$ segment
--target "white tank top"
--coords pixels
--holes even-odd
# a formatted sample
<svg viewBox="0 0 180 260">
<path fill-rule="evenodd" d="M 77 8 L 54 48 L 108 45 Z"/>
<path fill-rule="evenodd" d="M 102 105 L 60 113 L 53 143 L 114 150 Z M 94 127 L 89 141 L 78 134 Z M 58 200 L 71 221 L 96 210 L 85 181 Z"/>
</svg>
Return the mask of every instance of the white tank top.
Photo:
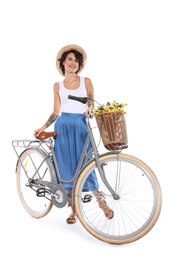
<svg viewBox="0 0 180 260">
<path fill-rule="evenodd" d="M 74 90 L 70 90 L 66 88 L 65 88 L 64 84 L 64 80 L 63 80 L 59 82 L 60 88 L 59 92 L 61 103 L 61 112 L 67 113 L 71 113 L 84 114 L 84 113 L 87 109 L 87 104 L 83 104 L 80 102 L 74 100 L 68 99 L 68 95 L 72 95 L 80 97 L 87 97 L 87 93 L 84 81 L 84 77 L 80 77 L 80 87 Z"/>
</svg>

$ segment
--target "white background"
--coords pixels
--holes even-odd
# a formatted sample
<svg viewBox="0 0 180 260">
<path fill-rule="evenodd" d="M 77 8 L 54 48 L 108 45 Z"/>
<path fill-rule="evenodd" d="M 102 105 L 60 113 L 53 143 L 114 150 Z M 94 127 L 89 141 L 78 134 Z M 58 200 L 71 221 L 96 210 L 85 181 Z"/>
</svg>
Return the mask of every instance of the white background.
<svg viewBox="0 0 180 260">
<path fill-rule="evenodd" d="M 179 192 L 179 107 L 180 37 L 180 15 L 179 1 L 171 0 L 150 0 L 125 0 L 99 0 L 95 1 L 75 0 L 38 0 L 34 1 L 20 0 L 5 0 L 0 2 L 0 72 L 1 100 L 0 104 L 1 122 L 1 212 L 0 219 L 1 249 L 0 253 L 5 260 L 11 257 L 18 259 L 52 259 L 65 257 L 69 259 L 110 259 L 114 257 L 122 259 L 157 259 L 157 254 L 162 258 L 171 258 L 175 254 L 177 260 L 180 255 L 178 237 L 180 229 Z M 52 85 L 61 79 L 55 66 L 56 55 L 60 48 L 67 44 L 79 44 L 86 50 L 88 57 L 86 66 L 81 75 L 90 77 L 94 85 L 96 100 L 102 103 L 115 100 L 128 103 L 126 120 L 128 128 L 129 148 L 125 151 L 144 160 L 155 172 L 160 182 L 163 196 L 163 203 L 161 215 L 155 226 L 145 237 L 134 243 L 120 246 L 110 245 L 97 240 L 87 233 L 79 223 L 68 226 L 65 221 L 69 213 L 69 208 L 58 209 L 54 207 L 50 213 L 44 218 L 39 220 L 31 218 L 23 209 L 17 196 L 15 178 L 15 171 L 16 157 L 10 142 L 15 139 L 31 139 L 35 129 L 40 127 L 47 119 L 52 111 L 53 101 Z"/>
</svg>

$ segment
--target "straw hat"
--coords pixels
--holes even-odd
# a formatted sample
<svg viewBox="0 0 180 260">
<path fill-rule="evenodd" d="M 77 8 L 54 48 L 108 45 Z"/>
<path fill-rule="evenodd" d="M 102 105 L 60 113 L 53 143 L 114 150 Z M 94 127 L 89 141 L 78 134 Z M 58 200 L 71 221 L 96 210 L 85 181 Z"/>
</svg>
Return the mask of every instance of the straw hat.
<svg viewBox="0 0 180 260">
<path fill-rule="evenodd" d="M 83 49 L 83 48 L 77 45 L 73 44 L 65 46 L 62 48 L 61 48 L 57 55 L 56 60 L 56 64 L 57 70 L 58 70 L 60 74 L 64 76 L 64 75 L 59 65 L 60 64 L 59 59 L 61 59 L 61 58 L 63 54 L 64 53 L 71 50 L 75 50 L 82 54 L 83 56 L 83 64 L 81 68 L 78 72 L 78 74 L 82 71 L 85 65 L 87 58 L 86 52 Z"/>
</svg>

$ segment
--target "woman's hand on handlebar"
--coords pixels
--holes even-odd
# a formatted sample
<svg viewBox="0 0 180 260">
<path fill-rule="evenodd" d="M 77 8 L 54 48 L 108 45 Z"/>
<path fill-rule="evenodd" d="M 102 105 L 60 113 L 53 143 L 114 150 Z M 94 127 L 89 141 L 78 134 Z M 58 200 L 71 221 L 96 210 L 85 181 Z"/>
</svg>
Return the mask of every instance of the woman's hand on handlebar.
<svg viewBox="0 0 180 260">
<path fill-rule="evenodd" d="M 92 110 L 90 106 L 84 113 L 84 114 L 87 118 L 88 115 L 90 117 L 91 116 L 91 112 Z"/>
</svg>

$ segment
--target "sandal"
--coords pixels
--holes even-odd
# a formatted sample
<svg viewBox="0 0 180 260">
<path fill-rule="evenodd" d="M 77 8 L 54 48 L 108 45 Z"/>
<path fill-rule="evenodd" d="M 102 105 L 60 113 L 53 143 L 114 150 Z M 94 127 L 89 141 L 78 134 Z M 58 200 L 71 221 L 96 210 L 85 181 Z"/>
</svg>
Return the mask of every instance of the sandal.
<svg viewBox="0 0 180 260">
<path fill-rule="evenodd" d="M 98 203 L 100 208 L 102 209 L 107 219 L 112 219 L 114 215 L 114 211 L 110 208 L 109 207 L 104 199 L 97 200 Z"/>
<path fill-rule="evenodd" d="M 69 217 L 69 219 L 68 217 L 66 221 L 68 224 L 72 224 L 76 223 L 77 217 L 78 216 L 74 213 L 72 213 Z"/>
</svg>

